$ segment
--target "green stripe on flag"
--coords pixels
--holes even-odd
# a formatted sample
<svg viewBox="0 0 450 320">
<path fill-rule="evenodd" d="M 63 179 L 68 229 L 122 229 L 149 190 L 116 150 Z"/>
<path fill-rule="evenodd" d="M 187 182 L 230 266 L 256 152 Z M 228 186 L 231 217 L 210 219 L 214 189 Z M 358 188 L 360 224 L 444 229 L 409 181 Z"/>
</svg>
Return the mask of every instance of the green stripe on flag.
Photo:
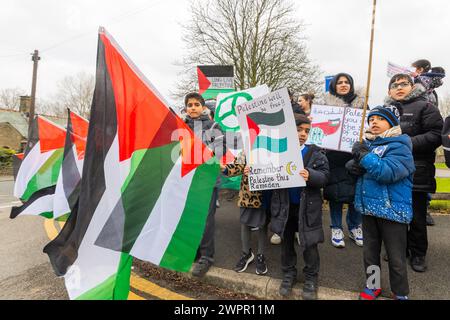
<svg viewBox="0 0 450 320">
<path fill-rule="evenodd" d="M 212 99 L 216 99 L 219 94 L 224 93 L 230 93 L 236 91 L 233 89 L 207 89 L 202 95 L 202 97 L 206 100 Z"/>
<path fill-rule="evenodd" d="M 127 300 L 129 294 L 130 286 L 131 267 L 133 261 L 133 257 L 127 254 L 122 253 L 120 258 L 120 262 L 118 268 L 117 273 L 113 275 L 103 282 L 97 286 L 80 296 L 75 299 L 77 300 Z"/>
<path fill-rule="evenodd" d="M 45 212 L 40 214 L 39 215 L 41 216 L 48 219 L 52 219 L 53 217 L 53 212 Z"/>
<path fill-rule="evenodd" d="M 64 149 L 62 148 L 54 151 L 50 158 L 45 162 L 34 176 L 30 180 L 24 193 L 20 199 L 24 201 L 28 201 L 33 194 L 37 191 L 51 186 L 56 185 L 60 171 L 61 165 L 62 165 Z"/>
<path fill-rule="evenodd" d="M 164 268 L 188 273 L 195 258 L 197 249 L 203 235 L 203 231 L 205 226 L 213 190 L 219 171 L 219 165 L 215 162 L 213 157 L 209 162 L 198 167 L 195 172 L 187 197 L 184 209 L 179 222 L 170 242 L 159 265 Z"/>
<path fill-rule="evenodd" d="M 125 218 L 123 244 L 122 252 L 130 252 L 143 227 L 146 223 L 161 193 L 164 183 L 171 171 L 174 165 L 172 158 L 172 153 L 175 152 L 178 157 L 180 145 L 178 141 L 173 143 L 160 147 L 137 151 L 133 155 L 131 162 L 131 167 L 130 174 L 123 186 L 122 191 L 122 201 L 125 214 Z"/>
</svg>

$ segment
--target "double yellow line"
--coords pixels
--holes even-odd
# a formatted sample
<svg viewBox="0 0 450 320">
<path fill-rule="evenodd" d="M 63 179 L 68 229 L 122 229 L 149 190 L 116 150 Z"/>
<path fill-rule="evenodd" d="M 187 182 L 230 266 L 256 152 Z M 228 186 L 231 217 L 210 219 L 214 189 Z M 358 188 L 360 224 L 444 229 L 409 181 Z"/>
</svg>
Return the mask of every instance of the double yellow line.
<svg viewBox="0 0 450 320">
<path fill-rule="evenodd" d="M 171 291 L 155 284 L 139 276 L 132 272 L 130 280 L 130 286 L 134 289 L 138 291 L 143 292 L 159 299 L 164 300 L 192 300 L 192 298 L 187 297 Z M 44 226 L 47 235 L 50 240 L 53 240 L 57 236 L 59 232 L 64 226 L 65 222 L 58 222 L 54 220 L 50 219 L 45 219 Z M 128 300 L 146 300 L 146 299 L 131 291 L 130 291 L 128 296 Z"/>
</svg>

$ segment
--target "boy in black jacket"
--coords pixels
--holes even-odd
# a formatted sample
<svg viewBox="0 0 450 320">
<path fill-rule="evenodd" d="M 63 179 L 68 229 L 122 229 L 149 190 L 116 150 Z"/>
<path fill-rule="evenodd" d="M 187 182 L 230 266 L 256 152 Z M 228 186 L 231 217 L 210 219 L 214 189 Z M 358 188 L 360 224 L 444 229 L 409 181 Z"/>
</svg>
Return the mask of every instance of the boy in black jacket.
<svg viewBox="0 0 450 320">
<path fill-rule="evenodd" d="M 414 175 L 413 196 L 413 219 L 409 226 L 408 237 L 408 249 L 410 256 L 410 262 L 414 271 L 419 272 L 425 272 L 427 268 L 425 260 L 428 247 L 426 218 L 427 208 L 427 193 L 436 193 L 435 168 L 435 150 L 441 145 L 442 141 L 441 137 L 443 125 L 443 119 L 437 107 L 430 103 L 425 96 L 426 92 L 425 88 L 419 83 L 414 84 L 413 80 L 408 74 L 397 74 L 391 78 L 389 85 L 389 96 L 386 101 L 386 105 L 392 105 L 403 108 L 403 114 L 400 120 L 400 125 L 403 133 L 411 137 L 413 148 L 413 154 L 416 170 Z"/>
<path fill-rule="evenodd" d="M 184 120 L 198 138 L 200 138 L 205 145 L 214 152 L 216 158 L 220 161 L 223 156 L 226 152 L 226 142 L 225 137 L 218 124 L 213 121 L 211 117 L 210 111 L 206 106 L 204 98 L 198 93 L 190 93 L 185 98 L 185 104 L 186 114 Z M 201 277 L 207 272 L 214 261 L 215 243 L 214 245 L 215 229 L 215 222 L 216 202 L 218 198 L 218 188 L 220 185 L 220 176 L 214 189 L 206 222 L 205 230 L 198 251 L 200 258 L 193 268 L 192 274 L 197 277 Z"/>
<path fill-rule="evenodd" d="M 306 300 L 317 300 L 318 276 L 320 265 L 320 260 L 318 248 L 318 243 L 323 243 L 324 237 L 322 222 L 322 206 L 323 202 L 321 190 L 327 183 L 329 172 L 328 160 L 320 148 L 314 145 L 305 145 L 311 128 L 311 121 L 305 115 L 295 115 L 296 123 L 305 169 L 299 173 L 307 183 L 306 187 L 274 190 L 272 195 L 271 210 L 272 215 L 271 230 L 282 237 L 281 263 L 283 278 L 279 291 L 280 295 L 285 296 L 289 295 L 297 279 L 297 257 L 295 249 L 295 233 L 299 231 L 299 240 L 305 263 L 304 273 L 305 279 L 302 296 Z"/>
</svg>

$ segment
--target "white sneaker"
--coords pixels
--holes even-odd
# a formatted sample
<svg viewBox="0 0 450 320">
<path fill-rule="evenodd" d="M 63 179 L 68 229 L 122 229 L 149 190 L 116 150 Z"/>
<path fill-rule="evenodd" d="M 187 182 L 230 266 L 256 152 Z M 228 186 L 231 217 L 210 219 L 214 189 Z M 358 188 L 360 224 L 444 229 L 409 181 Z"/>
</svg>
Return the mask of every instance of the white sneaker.
<svg viewBox="0 0 450 320">
<path fill-rule="evenodd" d="M 219 200 L 216 200 L 216 208 L 219 208 L 220 207 L 220 203 Z"/>
<path fill-rule="evenodd" d="M 331 239 L 332 245 L 337 248 L 343 248 L 345 247 L 344 234 L 342 230 L 340 229 L 338 229 L 332 228 Z"/>
<path fill-rule="evenodd" d="M 298 245 L 301 245 L 299 237 L 299 233 L 297 231 L 295 234 L 295 238 L 297 241 Z"/>
<path fill-rule="evenodd" d="M 271 244 L 277 245 L 281 244 L 281 240 L 282 241 L 280 236 L 279 235 L 274 233 L 270 240 Z"/>
<path fill-rule="evenodd" d="M 357 246 L 362 247 L 363 245 L 363 233 L 361 227 L 360 227 L 353 229 L 350 231 L 349 238 L 354 241 Z"/>
</svg>

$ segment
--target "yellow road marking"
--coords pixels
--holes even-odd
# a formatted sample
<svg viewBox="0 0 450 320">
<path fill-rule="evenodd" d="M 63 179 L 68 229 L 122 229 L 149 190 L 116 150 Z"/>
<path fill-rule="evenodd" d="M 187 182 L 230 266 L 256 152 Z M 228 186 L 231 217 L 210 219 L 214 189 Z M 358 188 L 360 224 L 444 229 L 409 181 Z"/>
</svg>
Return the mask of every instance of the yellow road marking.
<svg viewBox="0 0 450 320">
<path fill-rule="evenodd" d="M 157 297 L 163 300 L 193 300 L 193 299 L 176 293 L 167 289 L 161 287 L 151 282 L 140 277 L 133 273 L 130 280 L 130 285 L 134 288 L 138 290 L 149 294 L 155 297 Z"/>
<path fill-rule="evenodd" d="M 128 300 L 146 300 L 145 298 L 141 297 L 138 295 L 130 291 L 128 297 L 127 301 Z"/>
<path fill-rule="evenodd" d="M 65 224 L 65 222 L 59 221 L 58 223 L 60 227 L 61 230 L 64 226 Z"/>
<path fill-rule="evenodd" d="M 54 220 L 50 219 L 45 219 L 44 223 L 44 227 L 48 237 L 51 240 L 55 239 L 58 234 L 58 230 L 56 228 L 54 224 Z"/>
</svg>

